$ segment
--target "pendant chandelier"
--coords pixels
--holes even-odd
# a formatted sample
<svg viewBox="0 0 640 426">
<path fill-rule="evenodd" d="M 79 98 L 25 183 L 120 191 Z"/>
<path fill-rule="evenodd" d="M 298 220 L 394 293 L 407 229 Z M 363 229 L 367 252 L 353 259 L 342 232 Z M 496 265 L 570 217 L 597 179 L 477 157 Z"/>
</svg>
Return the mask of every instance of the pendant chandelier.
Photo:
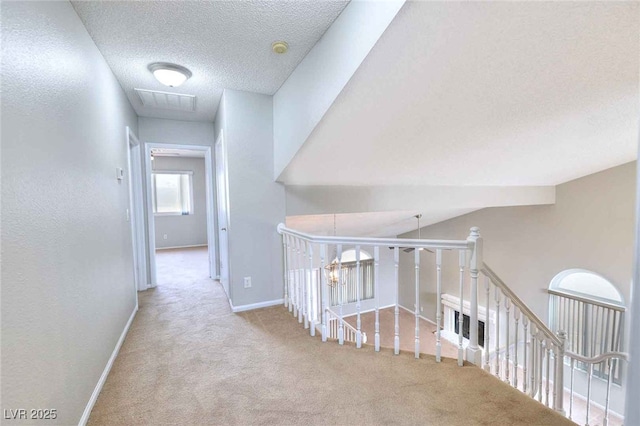
<svg viewBox="0 0 640 426">
<path fill-rule="evenodd" d="M 337 256 L 337 247 L 335 250 L 334 258 L 329 265 L 325 266 L 325 271 L 327 282 L 330 287 L 334 287 L 338 285 L 341 279 L 340 275 L 340 261 Z M 334 214 L 333 228 L 334 232 L 334 238 L 336 235 L 336 215 Z"/>
</svg>

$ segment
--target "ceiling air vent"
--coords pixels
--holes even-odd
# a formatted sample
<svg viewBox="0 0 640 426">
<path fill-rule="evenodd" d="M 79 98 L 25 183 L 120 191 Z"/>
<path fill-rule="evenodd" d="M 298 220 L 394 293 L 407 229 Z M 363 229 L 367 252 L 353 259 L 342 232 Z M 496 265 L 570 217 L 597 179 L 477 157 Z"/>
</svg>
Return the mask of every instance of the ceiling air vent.
<svg viewBox="0 0 640 426">
<path fill-rule="evenodd" d="M 143 106 L 152 108 L 174 110 L 190 112 L 194 112 L 196 105 L 196 96 L 190 95 L 148 90 L 142 89 L 133 89 L 138 95 L 143 105 Z"/>
</svg>

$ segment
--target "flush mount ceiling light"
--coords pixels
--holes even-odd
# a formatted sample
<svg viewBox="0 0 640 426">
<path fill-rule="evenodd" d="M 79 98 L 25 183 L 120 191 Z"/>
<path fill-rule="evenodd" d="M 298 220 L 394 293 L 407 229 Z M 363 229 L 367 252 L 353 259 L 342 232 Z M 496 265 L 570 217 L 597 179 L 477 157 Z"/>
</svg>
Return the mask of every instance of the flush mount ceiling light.
<svg viewBox="0 0 640 426">
<path fill-rule="evenodd" d="M 272 44 L 272 49 L 275 53 L 279 54 L 283 54 L 287 52 L 288 48 L 288 44 L 284 41 L 277 41 L 273 43 Z"/>
<path fill-rule="evenodd" d="M 159 62 L 150 64 L 148 68 L 159 82 L 170 87 L 177 87 L 184 83 L 188 79 L 192 76 L 191 71 L 186 68 L 179 65 L 168 63 Z"/>
</svg>

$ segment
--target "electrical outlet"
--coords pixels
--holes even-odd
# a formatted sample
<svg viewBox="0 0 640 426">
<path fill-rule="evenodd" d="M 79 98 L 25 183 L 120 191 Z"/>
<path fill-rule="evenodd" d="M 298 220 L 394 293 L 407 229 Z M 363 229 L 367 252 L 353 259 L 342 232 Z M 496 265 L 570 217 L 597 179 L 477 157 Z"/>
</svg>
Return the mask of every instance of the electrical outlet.
<svg viewBox="0 0 640 426">
<path fill-rule="evenodd" d="M 244 277 L 244 288 L 251 288 L 252 284 L 251 283 L 251 277 Z"/>
<path fill-rule="evenodd" d="M 166 234 L 164 234 L 163 237 L 164 240 L 167 240 L 168 239 L 168 235 Z"/>
</svg>

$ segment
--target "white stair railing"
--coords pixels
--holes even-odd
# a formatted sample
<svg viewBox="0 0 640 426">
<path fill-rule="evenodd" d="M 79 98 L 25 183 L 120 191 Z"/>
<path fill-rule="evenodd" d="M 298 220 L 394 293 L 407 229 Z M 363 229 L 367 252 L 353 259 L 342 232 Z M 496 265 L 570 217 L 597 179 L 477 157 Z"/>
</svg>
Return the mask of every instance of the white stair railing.
<svg viewBox="0 0 640 426">
<path fill-rule="evenodd" d="M 393 287 L 395 294 L 393 339 L 394 355 L 400 353 L 399 302 L 399 250 L 413 249 L 413 286 L 415 290 L 415 301 L 413 313 L 415 317 L 414 356 L 420 358 L 420 250 L 425 249 L 435 252 L 435 260 L 436 306 L 436 362 L 441 362 L 442 286 L 443 251 L 457 251 L 459 278 L 459 316 L 458 365 L 463 366 L 466 352 L 466 360 L 481 367 L 545 405 L 564 414 L 564 360 L 566 355 L 571 362 L 571 392 L 569 410 L 571 416 L 573 408 L 573 368 L 577 361 L 589 366 L 587 405 L 589 411 L 591 380 L 594 366 L 606 362 L 609 374 L 604 426 L 608 423 L 611 372 L 620 360 L 627 360 L 627 355 L 619 352 L 606 353 L 597 357 L 588 358 L 566 351 L 566 333 L 560 330 L 552 331 L 504 282 L 482 259 L 483 239 L 475 226 L 466 240 L 427 240 L 380 238 L 364 238 L 311 235 L 290 229 L 280 223 L 278 230 L 283 240 L 284 262 L 284 305 L 314 336 L 317 326 L 321 332 L 322 340 L 335 339 L 338 343 L 353 342 L 359 349 L 367 340 L 361 329 L 361 298 L 360 253 L 363 247 L 374 253 L 374 288 L 375 310 L 374 349 L 380 351 L 379 288 L 380 247 L 393 249 L 393 264 L 394 274 Z M 354 247 L 356 255 L 356 327 L 344 321 L 342 297 L 336 311 L 330 308 L 329 280 L 325 268 L 336 258 L 340 269 L 341 255 L 344 247 Z M 484 310 L 485 316 L 483 349 L 479 345 L 479 311 L 478 288 L 480 276 L 484 276 Z M 463 338 L 464 316 L 464 289 L 469 282 L 469 337 L 465 351 Z"/>
<path fill-rule="evenodd" d="M 394 353 L 399 354 L 399 287 L 398 280 L 399 250 L 414 249 L 414 274 L 415 301 L 413 313 L 415 318 L 414 341 L 414 356 L 420 358 L 420 250 L 427 249 L 436 252 L 436 284 L 438 301 L 442 297 L 442 250 L 451 250 L 460 252 L 460 259 L 468 259 L 469 266 L 461 268 L 461 280 L 467 268 L 471 275 L 471 285 L 477 287 L 481 243 L 481 239 L 477 228 L 473 228 L 470 237 L 465 240 L 429 240 L 378 238 L 364 238 L 329 236 L 316 236 L 289 229 L 280 223 L 278 230 L 283 239 L 284 261 L 284 304 L 298 321 L 310 329 L 310 334 L 315 334 L 315 324 L 319 324 L 323 342 L 332 337 L 337 325 L 337 341 L 342 344 L 352 331 L 344 320 L 342 299 L 336 312 L 329 309 L 329 284 L 325 268 L 335 259 L 329 254 L 334 252 L 339 264 L 343 247 L 355 247 L 357 287 L 355 305 L 356 311 L 355 344 L 359 349 L 364 342 L 361 327 L 361 288 L 362 282 L 360 253 L 364 247 L 374 253 L 374 274 L 375 330 L 374 347 L 376 351 L 380 351 L 379 302 L 379 284 L 380 248 L 394 250 L 394 286 L 395 296 Z M 470 344 L 467 350 L 467 359 L 480 363 L 477 330 L 475 336 L 471 336 Z M 441 341 L 442 317 L 438 309 L 435 347 L 437 363 L 441 361 Z M 477 303 L 471 305 L 471 319 L 477 323 Z M 462 366 L 462 352 L 458 361 Z"/>
<path fill-rule="evenodd" d="M 346 321 L 340 318 L 339 314 L 336 313 L 327 307 L 326 311 L 327 317 L 327 339 L 336 340 L 340 341 L 340 329 L 342 328 L 342 345 L 344 342 L 357 343 L 358 341 L 358 330 Z M 362 343 L 367 343 L 367 336 L 365 332 L 362 332 Z"/>
<path fill-rule="evenodd" d="M 564 413 L 563 404 L 563 362 L 565 350 L 565 333 L 561 331 L 556 334 L 506 285 L 490 267 L 483 263 L 481 271 L 485 278 L 485 307 L 487 314 L 484 333 L 485 337 L 484 369 L 551 408 Z M 489 319 L 491 310 L 495 312 L 493 328 Z M 490 345 L 490 336 L 494 336 L 493 351 Z"/>
<path fill-rule="evenodd" d="M 594 376 L 594 366 L 599 365 L 607 369 L 607 384 L 603 419 L 602 426 L 608 426 L 609 422 L 611 386 L 615 368 L 620 361 L 628 361 L 628 354 L 620 352 L 609 352 L 593 357 L 586 357 L 566 350 L 565 355 L 570 362 L 571 369 L 569 391 L 569 410 L 568 415 L 569 419 L 573 420 L 574 395 L 574 374 L 576 366 L 576 362 L 581 362 L 587 366 L 587 389 L 585 419 L 585 426 L 590 426 L 590 421 L 592 400 L 591 396 L 592 384 L 592 379 Z"/>
</svg>

